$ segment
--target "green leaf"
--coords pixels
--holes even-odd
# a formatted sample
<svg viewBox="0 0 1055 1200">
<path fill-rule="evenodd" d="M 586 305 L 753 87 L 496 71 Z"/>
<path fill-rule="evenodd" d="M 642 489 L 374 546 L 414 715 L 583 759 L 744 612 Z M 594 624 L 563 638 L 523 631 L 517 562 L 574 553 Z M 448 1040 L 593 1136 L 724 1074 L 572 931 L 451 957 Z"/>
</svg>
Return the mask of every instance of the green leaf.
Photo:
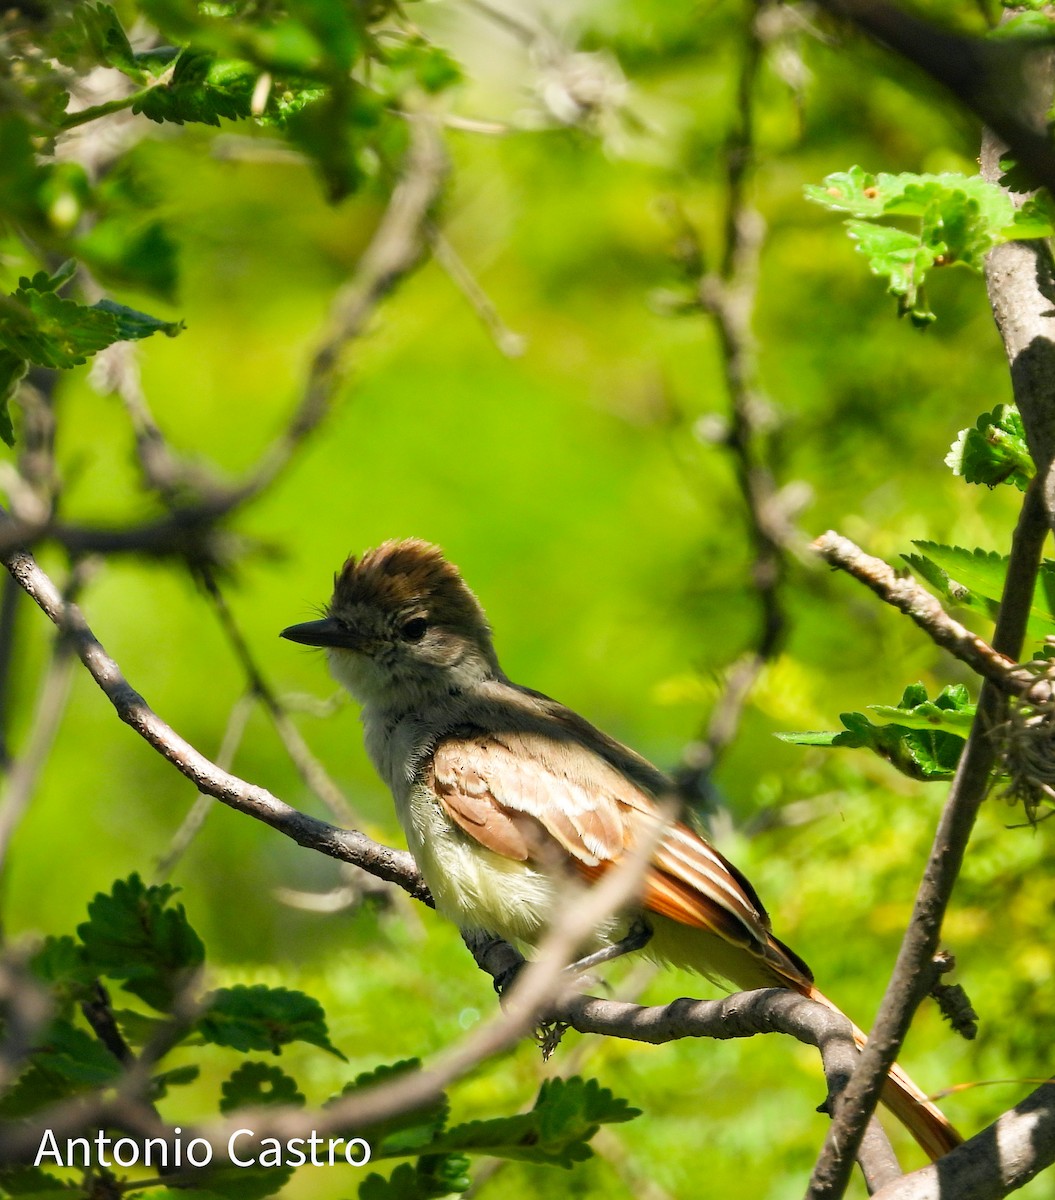
<svg viewBox="0 0 1055 1200">
<path fill-rule="evenodd" d="M 218 57 L 200 50 L 186 48 L 180 53 L 173 66 L 171 79 L 167 82 L 153 86 L 138 97 L 132 106 L 132 111 L 158 123 L 200 123 L 218 127 L 222 119 L 240 120 L 250 117 L 252 95 L 261 71 L 259 67 L 244 61 Z"/>
<path fill-rule="evenodd" d="M 868 707 L 880 720 L 877 724 L 860 712 L 840 714 L 845 731 L 834 733 L 794 733 L 777 735 L 783 740 L 795 744 L 869 749 L 912 778 L 923 780 L 947 780 L 954 774 L 975 710 L 966 688 L 961 685 L 949 685 L 931 702 L 923 684 L 909 685 L 897 706 L 876 705 Z"/>
<path fill-rule="evenodd" d="M 109 894 L 98 894 L 88 906 L 89 921 L 79 926 L 77 931 L 84 945 L 88 961 L 99 974 L 122 982 L 123 987 L 159 1011 L 168 1012 L 180 992 L 191 980 L 204 961 L 204 947 L 190 924 L 181 905 L 170 906 L 169 902 L 177 890 L 169 885 L 145 886 L 137 873 L 125 880 L 116 882 Z"/>
<path fill-rule="evenodd" d="M 58 1016 L 70 1017 L 76 1005 L 94 996 L 97 982 L 96 973 L 88 963 L 82 946 L 71 937 L 47 937 L 30 960 L 30 967 L 34 975 L 48 987 L 56 1006 Z"/>
<path fill-rule="evenodd" d="M 269 1162 L 267 1156 L 268 1151 L 258 1154 L 258 1159 L 264 1159 L 262 1165 L 243 1167 L 223 1167 L 211 1170 L 195 1179 L 195 1184 L 190 1194 L 196 1200 L 262 1200 L 281 1191 L 294 1175 L 294 1167 Z M 189 1193 L 181 1189 L 170 1192 L 170 1200 L 183 1200 Z M 156 1191 L 151 1191 L 151 1200 L 161 1199 Z"/>
<path fill-rule="evenodd" d="M 397 1114 L 380 1124 L 371 1127 L 370 1136 L 373 1158 L 396 1157 L 415 1153 L 432 1144 L 445 1127 L 449 1113 L 449 1106 L 445 1095 L 430 1104 L 408 1112 Z M 359 1075 L 341 1091 L 342 1097 L 391 1080 L 420 1068 L 420 1060 L 410 1059 L 391 1064 L 386 1064 Z"/>
<path fill-rule="evenodd" d="M 888 290 L 899 299 L 899 313 L 922 325 L 935 319 L 922 297 L 927 272 L 935 267 L 960 264 L 980 272 L 989 249 L 1006 240 L 1051 237 L 1055 230 L 1050 209 L 1040 200 L 1019 212 L 1004 189 L 979 177 L 956 174 L 871 174 L 856 166 L 849 171 L 830 174 L 820 186 L 812 185 L 805 189 L 806 198 L 830 210 L 848 214 L 847 228 L 875 274 L 890 281 Z M 881 217 L 910 218 L 919 222 L 912 232 L 900 226 L 878 223 Z"/>
<path fill-rule="evenodd" d="M 363 1180 L 358 1189 L 359 1200 L 435 1200 L 453 1193 L 466 1191 L 472 1182 L 467 1174 L 469 1161 L 465 1156 L 452 1154 L 421 1157 L 416 1164 L 403 1164 L 397 1167 L 387 1179 L 373 1172 Z"/>
<path fill-rule="evenodd" d="M 113 1014 L 122 1035 L 132 1047 L 143 1047 L 161 1034 L 171 1029 L 171 1023 L 165 1018 L 150 1017 L 143 1013 L 128 1009 L 115 1009 Z"/>
<path fill-rule="evenodd" d="M 480 1153 L 506 1158 L 568 1167 L 591 1156 L 588 1142 L 601 1124 L 625 1122 L 641 1113 L 594 1080 L 574 1076 L 567 1079 L 550 1079 L 543 1083 L 533 1108 L 530 1112 L 507 1117 L 476 1121 L 453 1127 L 433 1141 L 431 1149 L 439 1152 Z"/>
<path fill-rule="evenodd" d="M 182 323 L 167 322 L 107 300 L 88 307 L 59 297 L 54 290 L 69 278 L 68 264 L 52 277 L 42 272 L 30 279 L 21 279 L 19 289 L 0 303 L 0 347 L 6 348 L 8 356 L 51 368 L 64 369 L 84 363 L 88 357 L 120 340 L 138 340 L 159 332 L 174 336 L 183 329 Z"/>
<path fill-rule="evenodd" d="M 0 1098 L 0 1118 L 22 1118 L 53 1105 L 85 1089 L 83 1085 L 76 1085 L 58 1073 L 44 1069 L 35 1062 L 31 1062 L 18 1079 Z"/>
<path fill-rule="evenodd" d="M 837 739 L 842 735 L 837 731 L 781 731 L 773 735 L 783 742 L 796 745 L 829 747 L 835 744 Z"/>
<path fill-rule="evenodd" d="M 299 1090 L 295 1080 L 279 1068 L 262 1062 L 251 1061 L 243 1064 L 222 1084 L 221 1091 L 220 1111 L 226 1114 L 239 1108 L 272 1105 L 291 1105 L 302 1108 L 307 1099 Z"/>
<path fill-rule="evenodd" d="M 233 1048 L 244 1052 L 266 1050 L 279 1053 L 282 1046 L 298 1040 L 313 1044 L 343 1059 L 344 1055 L 330 1042 L 323 1009 L 317 1000 L 298 991 L 261 985 L 220 988 L 212 994 L 206 1014 L 198 1021 L 196 1028 L 208 1042 Z"/>
<path fill-rule="evenodd" d="M 919 555 L 901 555 L 912 570 L 919 573 L 947 599 L 955 603 L 984 613 L 991 618 L 996 615 L 1008 568 L 1008 557 L 994 551 L 972 550 L 925 541 L 915 541 Z M 1039 641 L 1055 632 L 1055 561 L 1045 559 L 1041 565 L 1033 603 L 1030 608 L 1027 629 L 1028 636 Z"/>
<path fill-rule="evenodd" d="M 156 1102 L 166 1097 L 171 1087 L 188 1085 L 196 1080 L 200 1074 L 200 1068 L 194 1064 L 171 1069 L 153 1076 L 150 1081 L 150 1099 Z"/>
<path fill-rule="evenodd" d="M 926 323 L 935 319 L 921 296 L 921 285 L 927 271 L 935 262 L 935 251 L 923 244 L 919 237 L 897 228 L 858 220 L 846 222 L 850 235 L 857 243 L 857 248 L 866 258 L 873 274 L 888 280 L 888 291 L 899 299 L 899 314 L 909 314 L 916 323 Z"/>
<path fill-rule="evenodd" d="M 40 1068 L 58 1075 L 72 1083 L 99 1086 L 110 1082 L 122 1072 L 121 1063 L 98 1039 L 63 1019 L 52 1021 L 44 1040 L 35 1050 L 34 1061 Z"/>
<path fill-rule="evenodd" d="M 76 67 L 106 66 L 115 68 L 138 82 L 144 82 L 147 77 L 140 65 L 114 8 L 106 3 L 80 3 L 73 6 L 69 24 L 57 30 L 50 45 L 57 59 L 65 64 Z"/>
<path fill-rule="evenodd" d="M 46 1196 L 50 1200 L 87 1200 L 89 1193 L 83 1188 L 69 1181 L 60 1180 L 38 1167 L 26 1166 L 13 1166 L 0 1169 L 0 1191 L 10 1196 L 26 1200 L 39 1196 Z"/>
<path fill-rule="evenodd" d="M 24 1117 L 85 1091 L 112 1083 L 122 1072 L 122 1065 L 97 1039 L 62 1018 L 52 1022 L 34 1051 L 32 1060 L 16 1082 L 0 1099 L 0 1117 L 10 1118 Z"/>
<path fill-rule="evenodd" d="M 1002 482 L 1009 482 L 1023 492 L 1035 474 L 1035 466 L 1027 446 L 1021 417 L 1015 405 L 998 405 L 991 412 L 980 415 L 974 426 L 960 431 L 944 461 L 956 475 L 963 477 L 965 482 L 992 487 Z"/>
</svg>

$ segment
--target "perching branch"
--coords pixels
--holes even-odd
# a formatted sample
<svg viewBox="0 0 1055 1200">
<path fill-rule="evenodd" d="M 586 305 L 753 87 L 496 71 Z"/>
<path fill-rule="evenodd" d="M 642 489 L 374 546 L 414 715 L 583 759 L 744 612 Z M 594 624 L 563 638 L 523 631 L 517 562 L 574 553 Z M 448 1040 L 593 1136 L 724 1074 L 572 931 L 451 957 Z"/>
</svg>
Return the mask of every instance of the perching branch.
<svg viewBox="0 0 1055 1200">
<path fill-rule="evenodd" d="M 1043 1085 L 949 1156 L 909 1175 L 877 1193 L 873 1200 L 996 1200 L 1022 1187 L 1041 1171 L 1055 1163 L 1055 1085 L 1055 1081 Z"/>
<path fill-rule="evenodd" d="M 268 825 L 300 844 L 343 861 L 360 866 L 381 878 L 397 884 L 414 897 L 431 904 L 431 898 L 409 854 L 384 847 L 356 831 L 343 830 L 295 810 L 263 788 L 247 783 L 215 765 L 168 726 L 126 680 L 117 663 L 108 655 L 91 630 L 77 606 L 65 603 L 55 586 L 27 551 L 17 551 L 3 555 L 2 561 L 18 583 L 56 625 L 65 632 L 78 656 L 114 707 L 119 717 L 203 792 Z"/>
<path fill-rule="evenodd" d="M 431 898 L 409 854 L 377 844 L 360 832 L 342 830 L 294 810 L 266 790 L 242 780 L 215 765 L 168 726 L 125 679 L 117 663 L 108 656 L 75 605 L 66 602 L 29 553 L 22 551 L 5 556 L 4 563 L 22 588 L 65 633 L 70 644 L 116 710 L 118 716 L 201 790 L 232 808 L 265 823 L 301 845 L 362 868 L 403 888 L 413 897 L 431 905 Z M 620 1010 L 616 1021 L 608 1002 L 583 1000 L 581 1007 L 558 1008 L 553 1016 L 584 1032 L 599 1032 L 642 1040 L 663 1041 L 683 1036 L 741 1036 L 780 1029 L 824 1049 L 834 1038 L 832 1021 L 840 1020 L 822 1007 L 791 993 L 773 991 L 766 1002 L 733 997 L 717 1002 L 681 1002 L 642 1018 L 635 1005 Z M 512 946 L 485 938 L 476 958 L 494 975 L 501 977 L 520 960 Z M 61 1119 L 73 1125 L 84 1120 L 82 1108 L 72 1106 L 48 1117 L 53 1129 Z M 134 1128 L 135 1114 L 122 1105 L 120 1112 L 91 1114 L 100 1120 L 109 1115 Z M 0 1141 L 0 1155 L 23 1153 L 23 1143 L 12 1133 L 5 1147 Z M 849 1066 L 843 1060 L 838 1068 L 844 1079 Z M 457 1070 L 468 1069 L 467 1060 L 458 1058 Z M 163 1136 L 152 1125 L 148 1136 Z M 786 1023 L 777 1013 L 793 1013 Z M 537 1000 L 531 999 L 531 1012 L 536 1012 Z"/>
</svg>

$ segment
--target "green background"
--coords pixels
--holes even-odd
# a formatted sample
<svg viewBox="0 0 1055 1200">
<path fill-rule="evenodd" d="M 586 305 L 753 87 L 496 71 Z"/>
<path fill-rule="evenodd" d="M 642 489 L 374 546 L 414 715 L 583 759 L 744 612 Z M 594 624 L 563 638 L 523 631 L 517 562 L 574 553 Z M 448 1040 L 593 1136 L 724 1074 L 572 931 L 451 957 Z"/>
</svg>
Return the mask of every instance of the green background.
<svg viewBox="0 0 1055 1200">
<path fill-rule="evenodd" d="M 727 411 L 715 333 L 706 316 L 667 313 L 663 297 L 679 286 L 668 206 L 679 204 L 713 249 L 721 229 L 721 150 L 730 126 L 746 10 L 738 4 L 580 3 L 553 6 L 547 19 L 583 48 L 617 56 L 630 82 L 625 108 L 601 132 L 529 126 L 537 71 L 524 47 L 470 6 L 413 4 L 413 16 L 466 66 L 453 111 L 511 124 L 504 137 L 448 132 L 452 171 L 442 215 L 443 230 L 527 350 L 504 358 L 442 269 L 430 262 L 400 290 L 350 352 L 352 372 L 337 409 L 275 486 L 233 524 L 254 547 L 225 591 L 263 672 L 280 694 L 334 695 L 321 656 L 277 640 L 281 627 L 314 615 L 344 557 L 393 536 L 420 536 L 442 544 L 487 607 L 504 667 L 514 679 L 556 696 L 660 764 L 671 767 L 707 717 L 725 669 L 757 630 L 745 519 L 728 452 L 699 437 L 701 418 Z M 838 728 L 839 712 L 897 700 L 906 684 L 922 679 L 931 691 L 968 677 L 901 616 L 809 559 L 808 538 L 832 526 L 894 563 L 916 537 L 1005 551 L 1018 493 L 964 486 L 941 462 L 956 432 L 1011 393 L 981 280 L 963 271 L 936 273 L 931 291 L 938 322 L 924 334 L 901 321 L 834 218 L 802 199 L 802 186 L 858 162 L 869 170 L 974 171 L 980 131 L 939 95 L 880 53 L 831 29 L 792 40 L 809 78 L 797 97 L 769 64 L 762 72 L 756 108 L 760 161 L 751 191 L 769 226 L 755 313 L 763 379 L 780 417 L 773 462 L 780 482 L 810 488 L 785 598 L 794 624 L 785 653 L 765 672 L 720 772 L 716 837 L 759 888 L 779 933 L 811 963 L 821 987 L 867 1028 L 894 959 L 946 787 L 913 783 L 863 752 L 813 750 L 779 743 L 777 730 Z M 161 208 L 180 246 L 183 284 L 171 310 L 131 293 L 118 298 L 187 321 L 181 337 L 142 344 L 143 384 L 174 446 L 236 475 L 254 462 L 295 404 L 330 296 L 352 268 L 381 211 L 369 194 L 329 207 L 309 166 L 249 154 L 235 131 L 153 129 L 134 155 L 162 195 Z M 528 1044 L 452 1089 L 456 1119 L 524 1107 L 546 1073 L 582 1069 L 644 1109 L 641 1119 L 602 1134 L 598 1157 L 573 1172 L 508 1164 L 480 1195 L 799 1196 L 825 1127 L 822 1077 L 813 1050 L 776 1038 L 653 1047 L 569 1036 L 550 1065 Z M 489 980 L 473 967 L 454 930 L 429 911 L 309 913 L 282 904 L 275 889 L 325 890 L 340 883 L 336 865 L 217 805 L 172 877 L 206 944 L 215 981 L 284 983 L 316 994 L 353 1069 L 437 1051 L 495 1008 Z M 92 893 L 159 858 L 194 798 L 190 785 L 117 720 L 87 675 L 78 671 L 57 744 L 11 852 L 2 895 L 6 935 L 70 931 Z M 1040 994 L 1051 978 L 1047 889 L 1038 882 L 1050 835 L 995 799 L 985 806 L 945 933 L 984 1024 L 974 1045 L 956 1039 L 929 1005 L 920 1014 L 902 1060 L 924 1088 L 1046 1075 L 1052 1017 Z M 81 601 L 95 633 L 163 718 L 210 756 L 245 682 L 210 609 L 187 576 L 145 562 L 111 561 L 93 577 Z M 93 392 L 84 369 L 62 380 L 59 446 L 65 515 L 105 523 L 145 514 L 126 421 L 116 401 Z M 374 836 L 399 843 L 391 802 L 369 767 L 351 704 L 325 718 L 297 715 L 299 726 Z M 321 812 L 258 711 L 234 762 L 234 771 L 306 811 Z M 12 745 L 24 745 L 50 627 L 26 602 L 21 605 Z M 942 1106 L 970 1133 L 1021 1097 L 1028 1085 L 1014 1082 L 957 1092 Z M 716 992 L 702 979 L 627 966 L 607 976 L 651 1003 Z M 308 1046 L 283 1055 L 314 1103 L 353 1073 Z M 298 1175 L 291 1196 L 348 1196 L 358 1177 L 319 1168 Z M 238 1055 L 217 1065 L 173 1103 L 189 1117 L 210 1103 Z M 44 566 L 61 572 L 61 557 L 42 549 Z"/>
</svg>

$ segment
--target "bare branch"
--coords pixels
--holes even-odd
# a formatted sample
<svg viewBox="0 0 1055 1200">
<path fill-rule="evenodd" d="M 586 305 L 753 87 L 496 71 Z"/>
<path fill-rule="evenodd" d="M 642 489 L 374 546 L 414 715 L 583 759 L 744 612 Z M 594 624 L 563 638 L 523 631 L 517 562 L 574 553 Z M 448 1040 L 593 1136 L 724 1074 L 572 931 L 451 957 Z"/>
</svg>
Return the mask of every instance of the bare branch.
<svg viewBox="0 0 1055 1200">
<path fill-rule="evenodd" d="M 868 555 L 850 540 L 831 530 L 816 539 L 812 547 L 832 566 L 844 570 L 866 585 L 883 600 L 908 616 L 938 644 L 1001 689 L 1010 689 L 1009 673 L 1016 665 L 1014 659 L 1000 653 L 945 612 L 939 601 L 908 575 L 899 575 L 883 560 Z"/>
<path fill-rule="evenodd" d="M 481 285 L 444 235 L 434 223 L 429 222 L 426 227 L 426 233 L 434 261 L 444 270 L 472 308 L 499 351 L 506 357 L 515 358 L 523 355 L 527 346 L 527 338 L 510 329 Z"/>
</svg>

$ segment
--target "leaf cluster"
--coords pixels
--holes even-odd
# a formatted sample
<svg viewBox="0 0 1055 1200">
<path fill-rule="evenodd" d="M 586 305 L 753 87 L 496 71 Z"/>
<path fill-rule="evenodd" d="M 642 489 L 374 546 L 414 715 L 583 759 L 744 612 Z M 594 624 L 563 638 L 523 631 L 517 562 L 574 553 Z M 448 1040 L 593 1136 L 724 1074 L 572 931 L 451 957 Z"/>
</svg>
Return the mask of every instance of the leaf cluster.
<svg viewBox="0 0 1055 1200">
<path fill-rule="evenodd" d="M 826 176 L 821 185 L 806 186 L 806 198 L 834 212 L 850 214 L 846 228 L 874 274 L 887 281 L 888 291 L 897 298 L 899 315 L 907 315 L 914 324 L 924 326 L 936 319 L 926 299 L 926 277 L 933 268 L 960 265 L 980 273 L 986 253 L 1000 242 L 1051 237 L 1055 230 L 1055 207 L 1043 192 L 1017 210 L 1007 192 L 979 177 L 953 173 L 931 174 L 871 174 L 858 166 Z"/>
<path fill-rule="evenodd" d="M 158 1105 L 175 1089 L 196 1082 L 202 1071 L 197 1064 L 164 1065 L 162 1059 L 183 1048 L 222 1048 L 245 1054 L 266 1052 L 277 1055 L 293 1042 L 306 1043 L 344 1060 L 330 1039 L 322 1004 L 302 991 L 258 985 L 201 990 L 206 951 L 170 884 L 148 886 L 135 874 L 94 897 L 74 936 L 47 937 L 30 961 L 33 973 L 51 994 L 54 1010 L 16 1082 L 0 1100 L 0 1120 L 30 1120 L 52 1105 L 113 1086 L 144 1051 L 153 1065 L 147 1094 Z M 469 1155 L 482 1154 L 568 1168 L 590 1156 L 589 1140 L 601 1125 L 630 1120 L 639 1113 L 594 1080 L 574 1078 L 545 1081 L 530 1112 L 450 1125 L 447 1097 L 366 1127 L 371 1161 L 410 1158 L 387 1178 L 373 1172 L 362 1181 L 359 1194 L 367 1200 L 427 1200 L 469 1188 Z M 220 1114 L 277 1105 L 304 1108 L 307 1097 L 295 1077 L 273 1063 L 249 1058 L 222 1081 L 215 1103 Z M 292 1168 L 221 1168 L 208 1171 L 180 1191 L 235 1200 L 258 1200 L 279 1190 L 292 1174 Z M 14 1195 L 61 1190 L 74 1200 L 88 1196 L 88 1181 L 74 1186 L 42 1170 L 0 1170 L 0 1187 Z M 415 1059 L 360 1073 L 340 1094 L 344 1097 L 392 1081 L 420 1067 Z M 108 986 L 142 1003 L 137 1007 L 120 1007 L 111 1002 Z"/>
<path fill-rule="evenodd" d="M 909 777 L 923 781 L 948 780 L 954 774 L 975 710 L 963 685 L 947 686 L 933 700 L 929 699 L 924 684 L 917 683 L 907 687 L 897 705 L 870 705 L 867 710 L 875 716 L 874 720 L 859 712 L 841 713 L 840 718 L 845 730 L 826 732 L 787 732 L 776 735 L 783 741 L 797 745 L 869 749 Z"/>
<path fill-rule="evenodd" d="M 417 97 L 441 92 L 459 83 L 461 71 L 448 54 L 399 17 L 395 6 L 338 4 L 325 0 L 205 4 L 190 0 L 147 0 L 118 10 L 107 2 L 55 3 L 40 17 L 16 6 L 0 26 L 0 249 L 41 266 L 0 304 L 0 436 L 10 445 L 15 434 L 7 406 L 29 364 L 67 370 L 116 340 L 178 330 L 179 325 L 104 302 L 89 306 L 58 298 L 58 289 L 81 263 L 107 285 L 134 288 L 172 302 L 178 285 L 178 246 L 159 191 L 139 163 L 134 141 L 91 174 L 75 156 L 56 156 L 56 144 L 65 134 L 125 110 L 157 125 L 219 127 L 229 122 L 250 123 L 260 137 L 281 140 L 312 162 L 334 203 L 371 181 L 388 183 L 406 142 L 406 110 L 415 108 Z M 87 74 L 102 71 L 117 79 L 112 98 L 91 106 L 72 99 Z M 133 48 L 125 23 L 134 18 L 150 27 Z M 66 258 L 70 265 L 54 275 L 48 265 Z"/>
</svg>

